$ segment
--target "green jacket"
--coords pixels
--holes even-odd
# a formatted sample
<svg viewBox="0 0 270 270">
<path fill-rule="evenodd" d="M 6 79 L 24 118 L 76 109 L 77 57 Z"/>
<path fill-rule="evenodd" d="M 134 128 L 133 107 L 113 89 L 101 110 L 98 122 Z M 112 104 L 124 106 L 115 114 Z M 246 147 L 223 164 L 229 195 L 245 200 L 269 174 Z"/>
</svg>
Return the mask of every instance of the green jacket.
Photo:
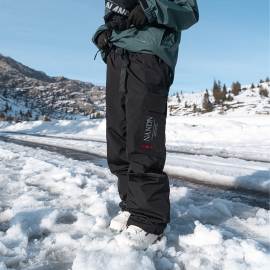
<svg viewBox="0 0 270 270">
<path fill-rule="evenodd" d="M 157 28 L 147 24 L 140 32 L 133 25 L 130 29 L 122 31 L 113 31 L 110 40 L 115 46 L 134 52 L 150 54 L 155 54 L 165 61 L 170 67 L 174 76 L 175 67 L 177 62 L 179 46 L 181 39 L 181 31 L 187 29 L 199 21 L 199 12 L 196 0 L 139 0 L 140 3 L 150 23 L 156 22 L 167 27 L 161 28 Z M 98 47 L 96 43 L 96 37 L 103 31 L 108 29 L 106 25 L 101 25 L 93 36 L 92 41 Z M 107 49 L 100 52 L 103 60 L 106 64 L 106 61 L 109 50 Z M 105 15 L 110 11 L 105 8 Z"/>
</svg>

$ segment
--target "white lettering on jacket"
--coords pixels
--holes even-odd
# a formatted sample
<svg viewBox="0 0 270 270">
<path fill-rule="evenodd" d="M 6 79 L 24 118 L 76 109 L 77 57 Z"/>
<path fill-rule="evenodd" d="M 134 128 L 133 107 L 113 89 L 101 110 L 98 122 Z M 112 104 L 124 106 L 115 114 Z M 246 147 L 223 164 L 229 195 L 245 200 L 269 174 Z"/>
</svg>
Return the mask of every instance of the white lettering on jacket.
<svg viewBox="0 0 270 270">
<path fill-rule="evenodd" d="M 106 8 L 112 11 L 113 12 L 126 16 L 128 16 L 129 12 L 129 11 L 119 6 L 115 3 L 112 1 L 106 3 Z"/>
</svg>

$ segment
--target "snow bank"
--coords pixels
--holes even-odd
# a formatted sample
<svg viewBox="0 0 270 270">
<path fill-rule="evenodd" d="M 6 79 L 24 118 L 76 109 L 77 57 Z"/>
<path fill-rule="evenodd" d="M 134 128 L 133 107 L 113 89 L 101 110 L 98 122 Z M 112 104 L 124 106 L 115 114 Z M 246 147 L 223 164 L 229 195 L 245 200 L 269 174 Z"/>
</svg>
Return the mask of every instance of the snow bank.
<svg viewBox="0 0 270 270">
<path fill-rule="evenodd" d="M 226 156 L 262 161 L 270 162 L 270 155 L 269 151 L 270 139 L 270 127 L 269 116 L 257 116 L 235 117 L 224 116 L 216 117 L 185 117 L 178 116 L 174 117 L 168 117 L 166 130 L 167 150 L 176 150 L 193 153 Z M 7 131 L 50 135 L 70 138 L 106 141 L 106 119 L 99 119 L 97 120 L 63 120 L 43 123 L 39 121 L 10 124 L 6 122 L 0 122 L 0 131 L 9 132 Z"/>
<path fill-rule="evenodd" d="M 217 185 L 229 187 L 238 187 L 268 192 L 270 187 L 269 170 L 270 165 L 266 163 L 241 160 L 234 158 L 230 158 L 226 159 L 218 157 L 210 157 L 202 155 L 193 155 L 169 153 L 168 152 L 166 161 L 165 172 L 172 176 L 182 177 L 213 185 Z M 35 137 L 27 135 L 3 134 L 5 136 L 25 141 L 40 143 L 57 147 L 61 147 L 96 155 L 106 158 L 106 144 L 92 141 L 70 140 L 54 138 Z M 32 169 L 30 165 L 29 170 Z"/>
<path fill-rule="evenodd" d="M 52 122 L 32 121 L 19 123 L 15 124 L 16 123 L 10 124 L 6 122 L 0 122 L 0 131 L 12 131 L 36 134 L 54 135 L 72 138 L 100 139 L 105 141 L 106 119 L 100 119 L 92 120 L 88 120 L 52 120 Z"/>
</svg>

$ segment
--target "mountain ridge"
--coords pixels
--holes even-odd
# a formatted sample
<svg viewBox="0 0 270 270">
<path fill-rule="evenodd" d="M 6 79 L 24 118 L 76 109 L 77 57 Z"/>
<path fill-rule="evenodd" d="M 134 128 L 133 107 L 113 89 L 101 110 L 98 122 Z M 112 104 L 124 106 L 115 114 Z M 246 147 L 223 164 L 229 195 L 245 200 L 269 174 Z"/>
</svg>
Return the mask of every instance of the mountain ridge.
<svg viewBox="0 0 270 270">
<path fill-rule="evenodd" d="M 62 118 L 78 116 L 89 116 L 98 114 L 105 115 L 105 96 L 106 88 L 101 86 L 97 86 L 89 82 L 83 82 L 79 80 L 74 80 L 60 76 L 53 77 L 49 76 L 43 71 L 37 71 L 24 65 L 8 56 L 0 55 L 0 111 L 4 112 L 5 116 L 10 115 L 16 117 L 22 116 L 29 110 L 34 110 L 34 117 L 46 113 L 47 116 L 55 118 Z M 12 104 L 17 105 L 16 109 L 9 110 Z"/>
</svg>

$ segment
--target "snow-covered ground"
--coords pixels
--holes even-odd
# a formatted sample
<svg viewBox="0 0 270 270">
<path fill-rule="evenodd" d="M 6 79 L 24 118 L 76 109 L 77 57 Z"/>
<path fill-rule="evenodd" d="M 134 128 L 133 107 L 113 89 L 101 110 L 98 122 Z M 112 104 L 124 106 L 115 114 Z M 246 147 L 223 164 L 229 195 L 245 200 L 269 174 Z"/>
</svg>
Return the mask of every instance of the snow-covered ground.
<svg viewBox="0 0 270 270">
<path fill-rule="evenodd" d="M 151 270 L 184 269 L 188 270 L 201 269 L 205 270 L 224 269 L 228 270 L 257 269 L 269 269 L 270 260 L 269 245 L 270 211 L 247 205 L 237 199 L 230 201 L 209 196 L 203 196 L 193 189 L 181 186 L 177 183 L 171 182 L 171 223 L 167 228 L 161 240 L 146 251 L 136 251 L 131 248 L 122 249 L 117 246 L 114 238 L 108 228 L 110 220 L 117 214 L 119 201 L 116 177 L 111 175 L 107 168 L 97 166 L 89 162 L 76 161 L 62 156 L 58 154 L 8 143 L 0 142 L 0 269 L 22 269 L 43 270 L 47 269 L 62 270 L 66 269 L 79 270 L 128 269 Z"/>
<path fill-rule="evenodd" d="M 174 153 L 168 153 L 166 161 L 165 172 L 171 176 L 178 176 L 198 181 L 207 184 L 224 186 L 229 187 L 238 187 L 260 191 L 268 192 L 270 187 L 269 172 L 270 164 L 261 162 L 247 161 L 235 158 L 230 158 L 226 159 L 214 156 L 210 157 L 203 155 L 194 155 Z M 81 151 L 100 156 L 106 158 L 106 144 L 104 143 L 90 141 L 72 140 L 55 138 L 41 137 L 36 137 L 28 135 L 21 135 L 0 133 L 0 135 L 28 142 L 33 142 L 58 147 Z"/>
<path fill-rule="evenodd" d="M 167 140 L 167 150 L 172 151 L 180 151 L 190 153 L 196 153 L 196 156 L 170 153 L 168 155 L 165 169 L 167 173 L 209 183 L 233 187 L 235 186 L 259 190 L 268 191 L 270 186 L 269 173 L 270 151 L 269 152 L 270 138 L 270 121 L 268 116 L 230 117 L 225 116 L 221 117 L 168 117 L 166 134 Z M 3 135 L 23 140 L 30 141 L 64 147 L 77 150 L 81 150 L 104 157 L 106 157 L 106 144 L 88 141 L 70 140 L 63 139 L 68 138 L 92 140 L 96 140 L 106 142 L 105 132 L 106 126 L 106 119 L 100 119 L 98 120 L 56 121 L 43 123 L 40 121 L 11 124 L 4 122 L 0 123 L 0 135 Z M 1 132 L 15 132 L 50 135 L 64 137 L 61 139 L 36 137 L 30 136 L 1 133 Z M 220 158 L 227 155 L 229 159 Z M 213 157 L 208 157 L 204 155 L 213 155 Z M 244 159 L 253 161 L 240 160 Z"/>
<path fill-rule="evenodd" d="M 136 251 L 130 248 L 120 249 L 116 243 L 108 228 L 109 222 L 117 213 L 119 200 L 116 177 L 110 174 L 108 168 L 97 166 L 92 163 L 72 160 L 58 154 L 8 143 L 0 142 L 0 269 L 64 270 L 123 269 L 156 270 L 179 269 L 185 270 L 204 269 L 224 269 L 228 270 L 249 269 L 268 269 L 270 262 L 270 211 L 247 205 L 237 198 L 231 201 L 205 194 L 171 181 L 171 222 L 164 234 L 163 239 L 146 251 Z M 231 116 L 205 117 L 176 117 L 168 117 L 166 134 L 168 151 L 165 171 L 170 175 L 179 176 L 211 184 L 250 189 L 267 192 L 270 186 L 269 173 L 270 152 L 270 127 L 269 116 L 255 116 L 235 117 Z M 62 120 L 43 123 L 39 121 L 14 124 L 0 121 L 0 136 L 83 151 L 106 158 L 106 119 L 82 120 L 73 121 Z M 61 137 L 40 137 L 6 132 L 30 133 Z M 171 151 L 179 151 L 198 154 L 194 155 L 175 153 Z M 231 158 L 222 158 L 225 154 Z"/>
<path fill-rule="evenodd" d="M 185 117 L 177 116 L 175 117 L 168 117 L 166 132 L 167 147 L 171 150 L 175 149 L 190 152 L 198 152 L 217 155 L 228 154 L 237 157 L 247 158 L 264 161 L 270 161 L 270 153 L 269 149 L 270 141 L 270 116 L 257 116 L 235 117 L 224 116 L 214 117 Z M 27 133 L 52 135 L 70 138 L 90 139 L 106 141 L 106 119 L 100 119 L 98 120 L 79 120 L 75 121 L 63 120 L 43 123 L 40 121 L 26 122 L 15 124 L 10 124 L 6 122 L 0 122 L 0 131 L 24 132 Z"/>
</svg>

